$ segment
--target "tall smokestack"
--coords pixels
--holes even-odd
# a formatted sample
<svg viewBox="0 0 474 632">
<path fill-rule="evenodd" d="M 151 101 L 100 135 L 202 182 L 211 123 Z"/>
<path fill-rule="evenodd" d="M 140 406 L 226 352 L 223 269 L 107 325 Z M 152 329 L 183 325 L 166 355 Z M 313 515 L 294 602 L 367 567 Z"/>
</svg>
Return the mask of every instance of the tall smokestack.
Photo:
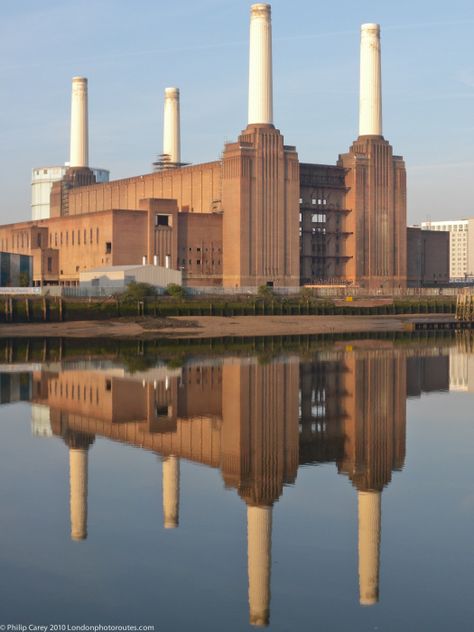
<svg viewBox="0 0 474 632">
<path fill-rule="evenodd" d="M 249 65 L 249 91 L 248 124 L 273 124 L 273 92 L 272 69 L 272 46 L 271 23 L 271 5 L 260 3 L 251 6 L 250 36 Z"/>
<path fill-rule="evenodd" d="M 379 564 L 381 520 L 381 492 L 376 491 L 358 492 L 358 522 L 359 580 L 360 604 L 366 606 L 374 605 L 378 602 L 379 586 Z"/>
<path fill-rule="evenodd" d="M 179 89 L 175 87 L 169 87 L 165 89 L 164 115 L 163 150 L 166 159 L 171 163 L 178 164 L 181 162 L 180 139 L 180 114 Z"/>
<path fill-rule="evenodd" d="M 380 25 L 371 23 L 361 25 L 360 75 L 360 89 L 359 136 L 371 135 L 382 136 L 382 108 L 381 85 L 381 59 L 380 36 Z"/>
<path fill-rule="evenodd" d="M 179 497 L 180 475 L 180 466 L 178 457 L 172 455 L 163 459 L 162 466 L 163 507 L 164 521 L 164 526 L 166 529 L 177 528 L 179 523 Z"/>
<path fill-rule="evenodd" d="M 247 506 L 248 563 L 249 600 L 250 618 L 251 625 L 258 626 L 267 626 L 269 622 L 270 590 L 271 548 L 272 516 L 272 507 Z"/>
<path fill-rule="evenodd" d="M 69 448 L 70 470 L 70 504 L 71 538 L 74 540 L 83 540 L 87 538 L 87 501 L 88 479 L 88 449 Z"/>
<path fill-rule="evenodd" d="M 74 77 L 72 80 L 71 122 L 70 155 L 70 167 L 88 167 L 89 158 L 88 139 L 88 98 L 87 79 L 83 77 Z"/>
</svg>

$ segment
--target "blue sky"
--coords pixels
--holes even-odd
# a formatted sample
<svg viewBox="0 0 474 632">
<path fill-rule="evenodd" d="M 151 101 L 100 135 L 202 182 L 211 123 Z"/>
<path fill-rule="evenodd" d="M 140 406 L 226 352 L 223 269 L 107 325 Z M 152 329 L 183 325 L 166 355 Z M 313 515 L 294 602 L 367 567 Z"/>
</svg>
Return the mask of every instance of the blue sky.
<svg viewBox="0 0 474 632">
<path fill-rule="evenodd" d="M 249 2 L 241 0 L 42 0 L 0 1 L 0 183 L 1 189 L 0 222 L 30 219 L 30 170 L 35 166 L 61 164 L 68 159 L 71 76 L 83 75 L 89 78 L 90 143 L 90 166 L 109 168 L 114 179 L 148 172 L 162 145 L 162 99 L 165 86 L 176 85 L 181 89 L 182 159 L 194 163 L 217 159 L 226 140 L 233 140 L 246 125 Z M 272 4 L 273 18 L 274 89 L 275 125 L 284 133 L 286 144 L 295 144 L 302 161 L 334 164 L 357 136 L 359 28 L 363 22 L 380 22 L 382 29 L 384 135 L 407 161 L 409 222 L 474 215 L 474 2 L 470 0 L 341 0 L 333 2 L 275 0 Z"/>
</svg>

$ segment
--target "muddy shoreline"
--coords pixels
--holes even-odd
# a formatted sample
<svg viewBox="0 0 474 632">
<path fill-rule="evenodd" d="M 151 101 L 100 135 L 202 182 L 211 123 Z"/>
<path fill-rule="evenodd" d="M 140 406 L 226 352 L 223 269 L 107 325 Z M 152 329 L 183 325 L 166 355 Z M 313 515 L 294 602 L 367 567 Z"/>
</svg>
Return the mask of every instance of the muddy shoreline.
<svg viewBox="0 0 474 632">
<path fill-rule="evenodd" d="M 412 324 L 417 321 L 448 322 L 454 320 L 453 314 L 411 314 L 405 315 L 353 316 L 239 316 L 231 317 L 209 316 L 159 318 L 146 317 L 130 319 L 124 318 L 102 321 L 77 321 L 40 323 L 0 324 L 0 338 L 23 337 L 128 338 L 170 338 L 174 339 L 236 337 L 276 336 L 347 333 L 354 332 L 398 332 L 410 330 Z"/>
</svg>

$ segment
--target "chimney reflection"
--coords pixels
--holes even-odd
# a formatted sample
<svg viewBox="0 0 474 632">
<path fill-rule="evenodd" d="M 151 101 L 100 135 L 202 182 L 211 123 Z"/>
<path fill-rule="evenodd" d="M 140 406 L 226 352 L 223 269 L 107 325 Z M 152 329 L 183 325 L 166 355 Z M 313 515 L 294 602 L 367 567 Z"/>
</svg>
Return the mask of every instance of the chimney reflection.
<svg viewBox="0 0 474 632">
<path fill-rule="evenodd" d="M 335 462 L 339 473 L 348 476 L 358 495 L 359 602 L 368 607 L 379 600 L 382 490 L 391 482 L 392 472 L 403 468 L 405 456 L 406 395 L 450 387 L 447 354 L 435 356 L 427 350 L 404 348 L 378 341 L 376 349 L 371 342 L 358 343 L 358 348 L 336 346 L 303 358 L 296 356 L 259 361 L 254 358 L 232 357 L 187 362 L 180 368 L 157 367 L 128 376 L 124 370 L 111 367 L 87 369 L 82 365 L 63 366 L 63 370 L 33 369 L 27 378 L 3 378 L 2 402 L 31 397 L 37 427 L 47 407 L 48 434 L 62 437 L 69 449 L 71 537 L 78 540 L 87 538 L 88 451 L 97 435 L 153 451 L 160 457 L 162 466 L 162 495 L 164 528 L 173 529 L 179 526 L 180 484 L 180 462 L 182 458 L 219 469 L 226 487 L 235 489 L 246 505 L 249 615 L 252 626 L 268 625 L 270 620 L 273 505 L 281 497 L 285 485 L 295 483 L 298 465 Z"/>
<path fill-rule="evenodd" d="M 383 488 L 391 481 L 392 471 L 403 468 L 405 455 L 406 403 L 407 380 L 406 373 L 406 354 L 395 351 L 369 349 L 347 354 L 343 360 L 346 368 L 345 381 L 347 388 L 346 408 L 347 414 L 343 422 L 344 436 L 344 455 L 338 462 L 339 471 L 348 475 L 358 493 L 358 514 L 359 600 L 361 605 L 368 606 L 376 604 L 379 599 L 379 573 L 381 530 L 381 498 Z"/>
<path fill-rule="evenodd" d="M 162 458 L 162 487 L 163 507 L 164 525 L 165 529 L 173 529 L 178 527 L 179 523 L 179 496 L 180 474 L 180 465 L 179 458 L 173 455 Z"/>
<path fill-rule="evenodd" d="M 65 441 L 69 448 L 70 488 L 70 507 L 71 539 L 77 541 L 87 539 L 87 511 L 88 489 L 88 451 L 94 440 L 94 437 L 80 433 L 70 432 L 64 437 Z"/>
</svg>

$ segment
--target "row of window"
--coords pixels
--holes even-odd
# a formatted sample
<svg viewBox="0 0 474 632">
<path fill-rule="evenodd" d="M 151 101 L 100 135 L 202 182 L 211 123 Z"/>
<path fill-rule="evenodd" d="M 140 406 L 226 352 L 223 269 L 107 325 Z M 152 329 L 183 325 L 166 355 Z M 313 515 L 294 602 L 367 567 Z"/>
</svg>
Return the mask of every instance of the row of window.
<svg viewBox="0 0 474 632">
<path fill-rule="evenodd" d="M 211 265 L 215 265 L 216 263 L 216 261 L 214 260 L 205 262 L 201 262 L 201 259 L 196 259 L 195 263 L 197 264 L 195 265 L 201 265 L 201 263 L 207 263 L 207 264 L 211 263 Z M 183 258 L 181 260 L 181 265 L 186 265 L 186 260 L 187 259 Z M 193 260 L 192 259 L 188 259 L 188 265 L 192 265 L 193 264 Z M 222 261 L 218 260 L 216 265 L 220 265 Z"/>
<path fill-rule="evenodd" d="M 207 248 L 196 247 L 194 250 L 198 253 L 211 251 L 212 252 L 216 252 L 220 253 L 221 252 L 221 248 L 215 248 L 213 247 L 209 248 L 211 249 Z M 181 251 L 184 252 L 187 250 L 188 252 L 192 252 L 194 248 L 190 247 L 186 248 L 187 247 L 181 247 Z"/>
<path fill-rule="evenodd" d="M 72 246 L 76 245 L 81 245 L 81 232 L 83 235 L 83 245 L 87 245 L 89 237 L 89 243 L 91 246 L 94 242 L 94 229 L 90 227 L 89 232 L 87 229 L 83 229 L 83 233 L 80 229 L 75 230 L 71 230 L 70 234 L 71 240 L 70 242 Z M 69 245 L 69 231 L 65 231 L 65 233 L 62 232 L 49 234 L 49 247 L 57 247 L 64 244 L 67 246 Z M 100 234 L 98 226 L 95 230 L 95 243 L 99 245 L 99 236 Z"/>
<path fill-rule="evenodd" d="M 324 206 L 327 204 L 327 200 L 324 198 L 312 198 L 310 202 L 311 202 L 311 205 L 320 205 Z M 305 203 L 302 197 L 299 200 L 300 205 Z"/>
<path fill-rule="evenodd" d="M 447 225 L 441 226 L 437 225 L 429 227 L 430 230 L 444 231 L 445 233 L 446 231 L 453 232 L 451 231 L 458 232 L 456 231 L 463 232 L 467 232 L 468 230 L 468 226 L 463 224 L 455 224 L 451 225 Z"/>
<path fill-rule="evenodd" d="M 90 400 L 88 401 L 93 404 L 94 394 L 95 396 L 95 403 L 99 405 L 99 390 L 96 386 L 95 388 L 71 384 L 70 398 L 84 401 Z M 54 380 L 54 384 L 50 382 L 48 386 L 49 394 L 52 395 L 54 389 L 54 395 L 57 396 L 59 391 L 59 396 L 69 398 L 69 385 L 67 382 L 64 386 L 64 396 L 63 393 L 63 383 L 59 383 L 59 390 L 58 387 L 58 382 Z"/>
</svg>

